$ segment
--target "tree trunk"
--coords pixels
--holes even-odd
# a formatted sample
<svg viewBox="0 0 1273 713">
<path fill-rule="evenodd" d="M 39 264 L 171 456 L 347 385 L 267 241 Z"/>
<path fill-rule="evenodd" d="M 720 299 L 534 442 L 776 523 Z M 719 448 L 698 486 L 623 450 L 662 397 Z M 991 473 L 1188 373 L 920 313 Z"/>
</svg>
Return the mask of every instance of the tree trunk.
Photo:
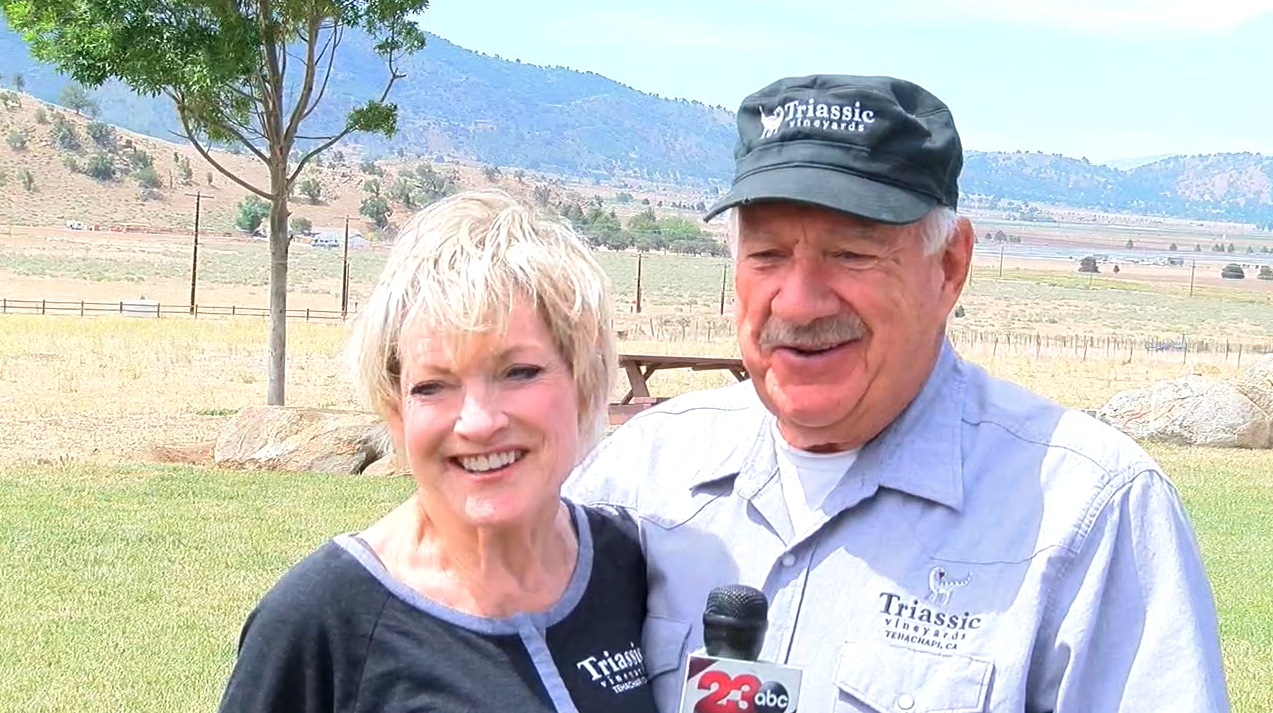
<svg viewBox="0 0 1273 713">
<path fill-rule="evenodd" d="M 270 267 L 269 300 L 270 330 L 268 340 L 268 372 L 267 405 L 282 406 L 285 401 L 287 321 L 286 315 L 287 301 L 288 259 L 290 247 L 288 201 L 290 191 L 286 179 L 286 164 L 281 168 L 271 167 L 271 190 L 273 194 L 269 219 Z"/>
</svg>

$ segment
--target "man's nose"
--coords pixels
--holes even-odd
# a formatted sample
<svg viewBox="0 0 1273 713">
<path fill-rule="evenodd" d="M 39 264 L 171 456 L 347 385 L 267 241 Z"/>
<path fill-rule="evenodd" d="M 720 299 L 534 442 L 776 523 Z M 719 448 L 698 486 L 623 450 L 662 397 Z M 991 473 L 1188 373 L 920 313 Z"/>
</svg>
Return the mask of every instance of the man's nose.
<svg viewBox="0 0 1273 713">
<path fill-rule="evenodd" d="M 467 439 L 478 441 L 490 439 L 508 424 L 508 418 L 502 406 L 497 392 L 489 387 L 466 388 L 458 419 L 454 428 L 455 433 Z"/>
<path fill-rule="evenodd" d="M 829 288 L 825 264 L 816 258 L 801 255 L 795 258 L 786 272 L 771 305 L 774 314 L 788 322 L 795 324 L 807 324 L 817 319 L 834 315 L 841 309 L 840 299 Z"/>
</svg>

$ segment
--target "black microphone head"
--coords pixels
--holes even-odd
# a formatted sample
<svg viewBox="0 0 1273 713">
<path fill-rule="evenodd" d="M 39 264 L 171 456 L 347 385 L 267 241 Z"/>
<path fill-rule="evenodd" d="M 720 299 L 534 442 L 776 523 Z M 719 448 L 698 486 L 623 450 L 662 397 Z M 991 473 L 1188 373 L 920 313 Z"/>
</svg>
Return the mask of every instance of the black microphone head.
<svg viewBox="0 0 1273 713">
<path fill-rule="evenodd" d="M 767 627 L 768 598 L 761 590 L 742 584 L 731 584 L 718 587 L 709 592 L 703 616 L 703 631 L 705 647 L 708 655 L 752 661 L 757 661 Z"/>
<path fill-rule="evenodd" d="M 748 622 L 767 621 L 768 601 L 766 595 L 761 591 L 751 586 L 740 584 L 718 586 L 709 593 L 704 614 Z"/>
</svg>

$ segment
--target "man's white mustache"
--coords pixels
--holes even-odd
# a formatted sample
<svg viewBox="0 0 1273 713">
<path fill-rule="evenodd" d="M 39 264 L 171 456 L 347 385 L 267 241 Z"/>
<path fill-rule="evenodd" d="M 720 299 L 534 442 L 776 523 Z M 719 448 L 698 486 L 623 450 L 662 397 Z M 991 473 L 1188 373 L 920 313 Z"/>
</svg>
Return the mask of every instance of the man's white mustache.
<svg viewBox="0 0 1273 713">
<path fill-rule="evenodd" d="M 841 313 L 833 316 L 820 318 L 809 323 L 801 325 L 793 324 L 777 317 L 770 317 L 766 322 L 759 337 L 759 343 L 762 348 L 784 347 L 813 350 L 829 348 L 862 337 L 866 330 L 863 321 L 854 313 Z"/>
</svg>

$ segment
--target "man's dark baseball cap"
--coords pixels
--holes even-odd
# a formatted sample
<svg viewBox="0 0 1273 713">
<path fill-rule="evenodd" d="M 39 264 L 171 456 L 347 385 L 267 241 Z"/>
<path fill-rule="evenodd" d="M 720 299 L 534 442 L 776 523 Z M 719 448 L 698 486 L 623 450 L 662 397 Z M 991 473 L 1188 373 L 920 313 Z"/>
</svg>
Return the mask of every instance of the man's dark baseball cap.
<svg viewBox="0 0 1273 713">
<path fill-rule="evenodd" d="M 743 99 L 736 117 L 739 134 L 735 149 L 736 168 L 732 188 L 703 218 L 709 220 L 728 208 L 764 201 L 781 200 L 815 204 L 885 223 L 912 223 L 938 204 L 957 208 L 958 179 L 963 163 L 962 145 L 949 108 L 935 96 L 912 82 L 891 77 L 822 74 L 780 79 Z"/>
</svg>

